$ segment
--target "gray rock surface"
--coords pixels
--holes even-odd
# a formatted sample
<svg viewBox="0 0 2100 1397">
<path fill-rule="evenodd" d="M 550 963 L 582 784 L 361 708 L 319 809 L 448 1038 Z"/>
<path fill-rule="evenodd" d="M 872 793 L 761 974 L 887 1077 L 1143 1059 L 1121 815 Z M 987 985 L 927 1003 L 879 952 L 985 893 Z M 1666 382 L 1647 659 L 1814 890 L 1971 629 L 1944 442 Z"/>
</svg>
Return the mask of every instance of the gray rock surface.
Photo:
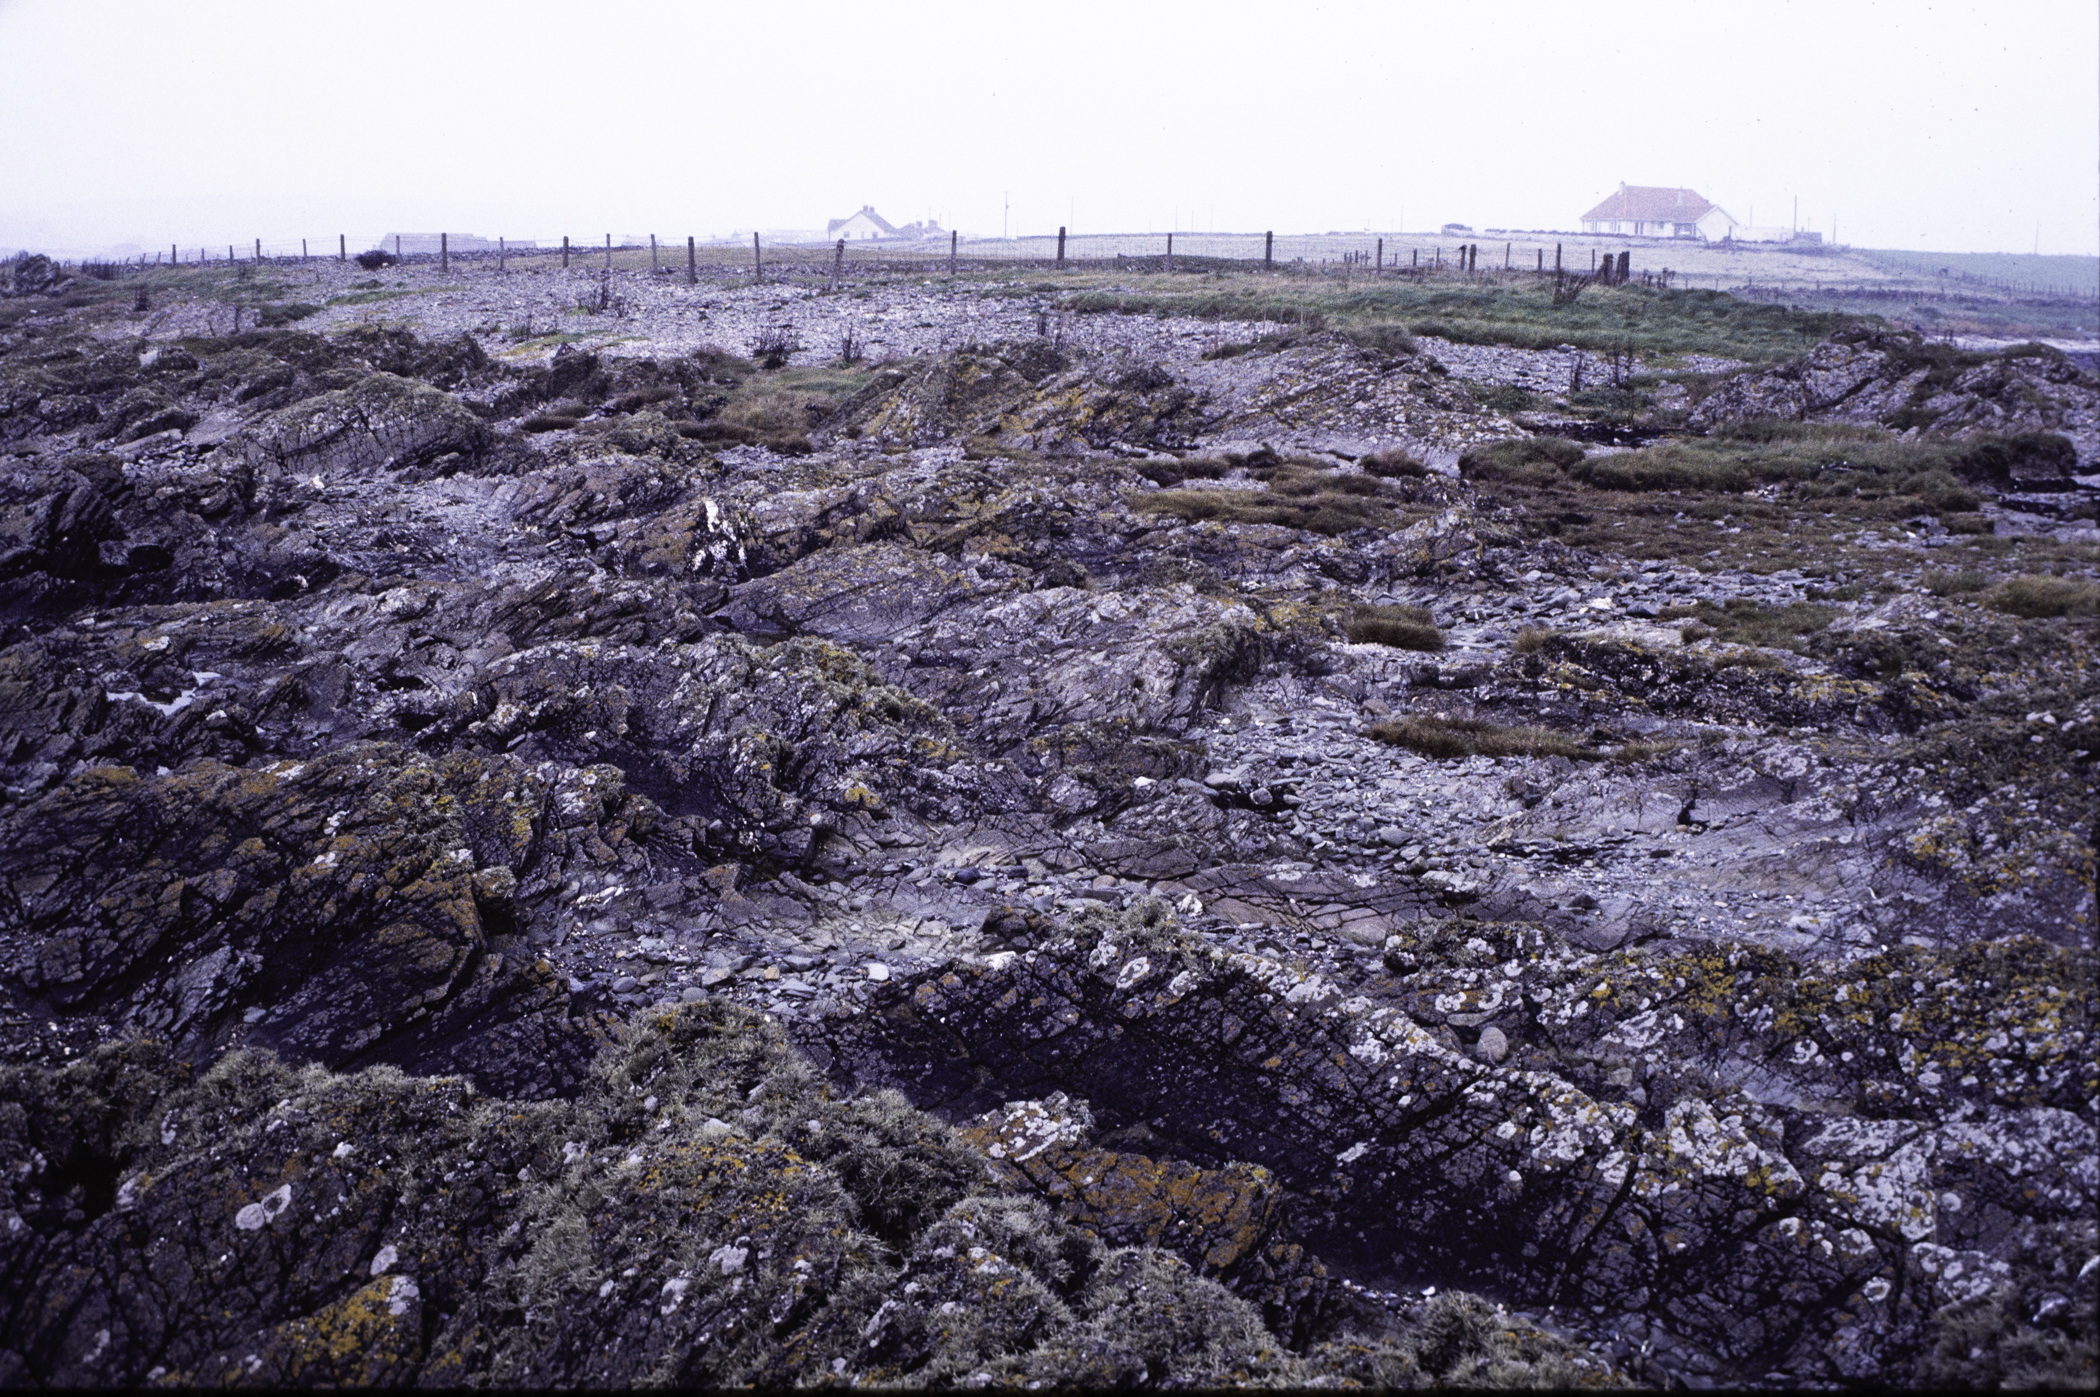
<svg viewBox="0 0 2100 1397">
<path fill-rule="evenodd" d="M 514 354 L 474 326 L 547 289 L 486 283 L 418 301 L 427 335 L 320 317 L 324 329 L 207 336 L 179 300 L 161 329 L 41 313 L 0 329 L 0 1372 L 9 1383 L 799 1382 L 1916 1384 L 2090 1377 L 2096 1276 L 2092 632 L 2077 517 L 1989 541 L 2025 578 L 1927 573 L 1951 526 L 1879 513 L 1871 493 L 1815 497 L 1861 526 L 1832 568 L 1744 568 L 1688 535 L 1739 526 L 1646 499 L 1667 549 L 1572 547 L 1553 519 L 1446 464 L 1526 429 L 1480 404 L 1489 386 L 1548 385 L 1561 352 L 1428 343 L 1388 353 L 1322 333 L 1245 348 L 1263 328 L 1048 310 L 957 286 L 845 296 L 637 284 L 627 347 Z M 1722 377 L 1688 410 L 1695 426 L 1771 418 L 1915 425 L 1973 447 L 1970 513 L 2002 520 L 2076 483 L 2092 380 L 2028 352 L 1911 365 L 1917 345 L 1843 337 L 1793 365 Z M 768 373 L 693 337 L 698 309 L 729 324 L 886 315 L 897 363 Z M 1429 651 L 1373 642 L 1365 617 L 1426 614 Z"/>
</svg>

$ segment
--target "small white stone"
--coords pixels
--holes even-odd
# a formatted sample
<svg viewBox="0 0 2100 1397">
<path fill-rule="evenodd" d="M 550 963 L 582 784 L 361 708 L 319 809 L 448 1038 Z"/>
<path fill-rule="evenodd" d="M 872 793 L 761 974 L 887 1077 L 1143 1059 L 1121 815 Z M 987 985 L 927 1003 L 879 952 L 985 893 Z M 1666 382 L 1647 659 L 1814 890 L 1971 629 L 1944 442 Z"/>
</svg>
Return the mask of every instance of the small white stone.
<svg viewBox="0 0 2100 1397">
<path fill-rule="evenodd" d="M 370 1265 L 370 1274 L 375 1277 L 384 1275 L 398 1262 L 398 1250 L 394 1244 L 388 1243 L 379 1249 Z"/>
</svg>

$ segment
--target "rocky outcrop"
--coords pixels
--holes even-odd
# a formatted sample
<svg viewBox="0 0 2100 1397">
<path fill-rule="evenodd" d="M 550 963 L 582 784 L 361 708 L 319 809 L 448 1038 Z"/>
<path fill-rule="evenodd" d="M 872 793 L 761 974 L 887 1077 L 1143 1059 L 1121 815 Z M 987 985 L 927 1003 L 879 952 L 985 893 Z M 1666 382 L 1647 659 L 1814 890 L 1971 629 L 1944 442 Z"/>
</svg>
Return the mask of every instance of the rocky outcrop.
<svg viewBox="0 0 2100 1397">
<path fill-rule="evenodd" d="M 1350 975 L 1207 947 L 1182 935 L 1156 903 L 1136 918 L 1085 920 L 1029 951 L 894 983 L 866 1013 L 803 1030 L 853 1081 L 900 1088 L 917 1103 L 965 1117 L 990 1096 L 1087 1091 L 1093 1123 L 1131 1129 L 1184 1158 L 1256 1161 L 1324 1212 L 1306 1235 L 1320 1254 L 1399 1287 L 1462 1279 L 1539 1305 L 1577 1303 L 1630 1312 L 1705 1354 L 1725 1381 L 1775 1370 L 1839 1380 L 1889 1374 L 1942 1308 L 2011 1287 L 2034 1300 L 2067 1280 L 2055 1259 L 2084 1247 L 2100 1179 L 2092 1170 L 2090 1005 L 2068 988 L 2089 976 L 2088 958 L 2018 944 L 1957 957 L 1895 956 L 1821 979 L 1776 956 L 1730 945 L 1686 954 L 1583 956 L 1541 934 L 1481 924 L 1388 939 L 1383 964 Z M 1084 1219 L 1132 1168 L 1040 1109 L 1008 1107 L 975 1130 L 1073 1219 Z M 1227 1275 L 1261 1238 L 1263 1176 L 1196 1172 L 1145 1188 L 1195 1200 L 1205 1222 L 1178 1224 Z M 1178 1210 L 1164 1201 L 1123 1210 L 1174 1228 Z"/>
<path fill-rule="evenodd" d="M 1946 436 L 2056 434 L 2069 440 L 2087 471 L 2100 456 L 2100 384 L 2058 351 L 2038 344 L 2000 355 L 1966 354 L 1927 343 L 1918 335 L 1890 332 L 1841 335 L 1779 369 L 1730 376 L 1692 408 L 1687 423 L 1698 431 L 1753 418 L 1860 423 Z M 2024 488 L 2054 488 L 2049 482 L 2070 483 L 2053 459 L 2022 467 L 2016 478 Z"/>
<path fill-rule="evenodd" d="M 1813 496 L 1824 515 L 1856 511 L 1827 568 L 1716 561 L 1763 495 L 1614 501 L 1626 557 L 1586 514 L 1426 467 L 1418 456 L 1520 431 L 1425 356 L 1314 338 L 1234 346 L 1099 316 L 1070 335 L 786 379 L 693 344 L 651 357 L 569 349 L 531 367 L 395 329 L 150 339 L 34 316 L 0 340 L 0 1189 L 0 1370 L 10 1381 L 1287 1383 L 1997 1381 L 2091 1371 L 2093 1066 L 2090 605 L 2073 553 L 2021 578 L 2002 539 L 1965 575 L 1921 571 L 1951 538 L 1868 493 Z M 1947 450 L 1972 470 L 1960 512 L 2032 495 L 2064 453 L 2012 420 Z M 1828 346 L 1800 415 L 1864 404 L 1901 345 Z M 2019 355 L 1940 367 L 2005 375 L 2008 402 L 2046 361 Z"/>
<path fill-rule="evenodd" d="M 59 1070 L 10 1068 L 0 1080 L 0 1257 L 0 1377 L 13 1384 L 403 1385 L 481 1380 L 503 1385 L 1030 1381 L 1178 1384 L 1312 1380 L 1374 1365 L 1434 1375 L 1488 1366 L 1546 1381 L 1610 1371 L 1524 1324 L 1459 1338 L 1441 1312 L 1302 1357 L 1286 1350 L 1249 1305 L 1165 1249 L 1108 1246 L 1031 1199 L 991 1188 L 980 1153 L 892 1097 L 837 1098 L 754 1015 L 692 1006 L 630 1027 L 572 1101 L 523 1103 L 480 1095 L 459 1078 L 296 1072 L 266 1054 L 234 1052 L 203 1073 L 147 1042 L 130 1042 Z"/>
</svg>

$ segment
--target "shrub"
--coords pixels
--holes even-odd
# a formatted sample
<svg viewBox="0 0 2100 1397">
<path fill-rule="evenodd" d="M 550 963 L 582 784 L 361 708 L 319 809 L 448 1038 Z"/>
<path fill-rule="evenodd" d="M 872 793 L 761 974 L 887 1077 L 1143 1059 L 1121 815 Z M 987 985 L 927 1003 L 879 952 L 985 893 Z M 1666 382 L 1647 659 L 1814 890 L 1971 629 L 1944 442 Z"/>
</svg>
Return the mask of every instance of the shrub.
<svg viewBox="0 0 2100 1397">
<path fill-rule="evenodd" d="M 353 260 L 362 268 L 368 271 L 373 271 L 384 267 L 396 265 L 399 259 L 393 254 L 382 249 L 371 249 L 356 255 Z"/>
<path fill-rule="evenodd" d="M 2023 576 L 2006 580 L 1991 591 L 1986 600 L 1993 608 L 2027 619 L 2100 615 L 2100 584 L 2089 579 L 2040 576 Z"/>
<path fill-rule="evenodd" d="M 775 324 L 764 327 L 752 341 L 752 357 L 762 369 L 775 370 L 785 366 L 790 356 L 802 348 L 795 338 L 793 326 L 785 324 Z"/>
<path fill-rule="evenodd" d="M 2029 433 L 2008 437 L 1987 437 L 1970 444 L 1956 460 L 1955 466 L 1964 478 L 1977 483 L 2010 488 L 2020 479 L 2068 479 L 2076 469 L 2076 451 L 2072 441 L 2055 433 Z"/>
</svg>

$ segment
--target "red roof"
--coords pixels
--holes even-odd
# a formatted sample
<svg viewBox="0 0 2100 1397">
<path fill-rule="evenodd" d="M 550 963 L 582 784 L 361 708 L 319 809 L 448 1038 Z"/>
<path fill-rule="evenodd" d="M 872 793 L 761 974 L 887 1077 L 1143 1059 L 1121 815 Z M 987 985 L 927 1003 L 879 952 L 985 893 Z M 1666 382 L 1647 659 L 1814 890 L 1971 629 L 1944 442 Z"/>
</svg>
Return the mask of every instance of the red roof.
<svg viewBox="0 0 2100 1397">
<path fill-rule="evenodd" d="M 1693 222 L 1715 206 L 1695 191 L 1684 188 L 1630 186 L 1622 184 L 1619 190 L 1582 216 L 1582 221 Z"/>
</svg>

